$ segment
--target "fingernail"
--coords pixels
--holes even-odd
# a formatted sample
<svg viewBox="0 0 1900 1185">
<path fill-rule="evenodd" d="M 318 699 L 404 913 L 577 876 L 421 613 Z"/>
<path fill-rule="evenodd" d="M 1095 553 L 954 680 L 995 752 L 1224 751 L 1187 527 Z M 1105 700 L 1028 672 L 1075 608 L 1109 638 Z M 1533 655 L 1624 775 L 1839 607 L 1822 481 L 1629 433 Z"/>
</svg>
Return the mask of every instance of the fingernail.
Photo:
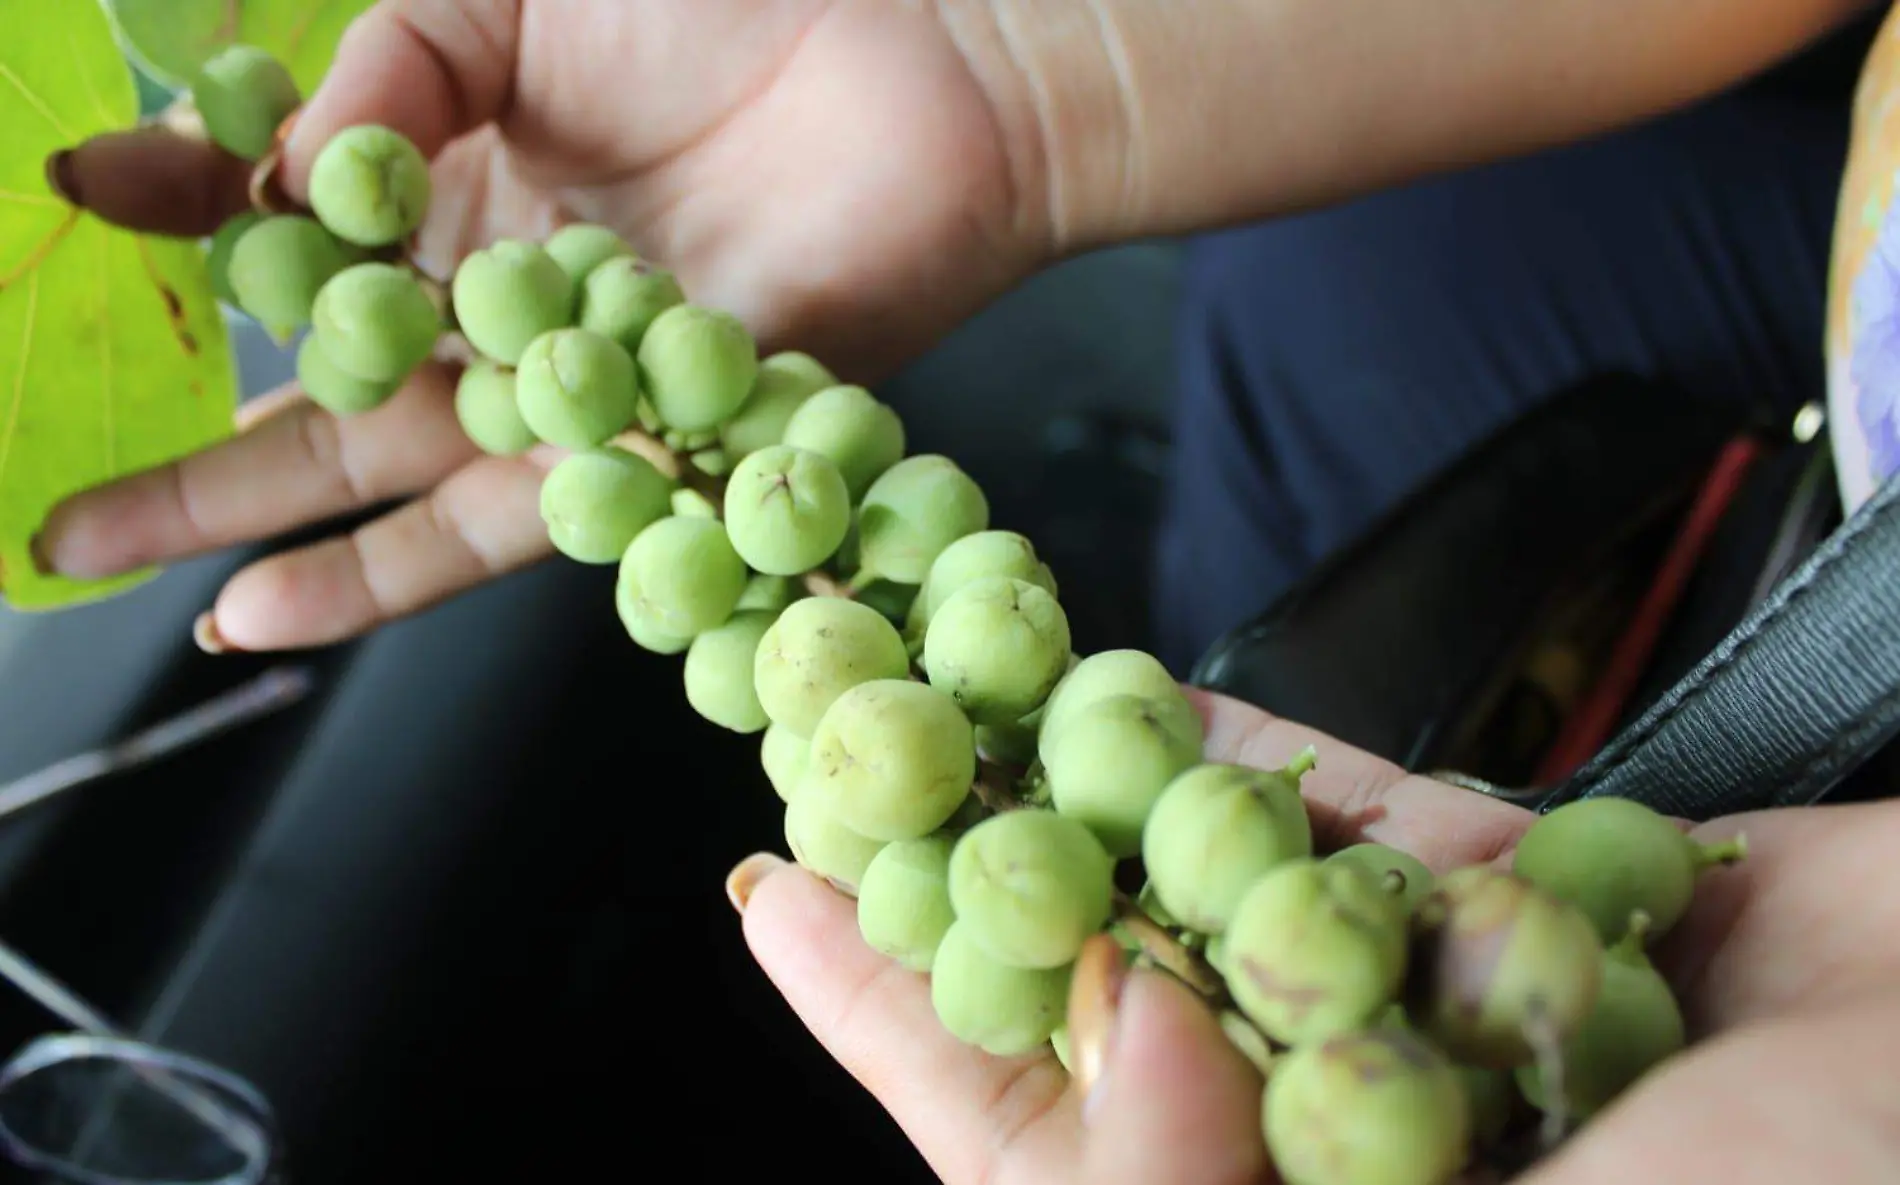
<svg viewBox="0 0 1900 1185">
<path fill-rule="evenodd" d="M 298 205 L 284 187 L 282 177 L 283 151 L 274 147 L 256 162 L 251 174 L 248 187 L 248 197 L 253 208 L 266 214 L 278 215 L 298 212 Z"/>
<path fill-rule="evenodd" d="M 1078 956 L 1072 978 L 1067 1014 L 1073 1078 L 1084 1098 L 1083 1119 L 1087 1122 L 1097 1097 L 1114 1038 L 1122 994 L 1130 968 L 1120 943 L 1109 934 L 1099 934 L 1089 939 Z"/>
<path fill-rule="evenodd" d="M 56 577 L 57 572 L 45 545 L 43 534 L 36 533 L 28 540 L 28 553 L 35 571 L 42 577 Z"/>
<path fill-rule="evenodd" d="M 748 857 L 733 868 L 726 879 L 725 888 L 728 898 L 736 912 L 743 913 L 754 890 L 767 877 L 785 865 L 786 861 L 770 853 L 761 852 Z"/>
<path fill-rule="evenodd" d="M 70 149 L 62 149 L 47 157 L 45 164 L 45 177 L 48 185 L 54 193 L 71 205 L 83 208 L 84 204 L 80 196 L 76 174 L 72 161 L 73 155 Z"/>
<path fill-rule="evenodd" d="M 241 648 L 233 645 L 218 631 L 213 612 L 203 612 L 195 619 L 193 627 L 193 637 L 195 642 L 203 652 L 214 655 L 241 652 Z"/>
<path fill-rule="evenodd" d="M 286 146 L 303 112 L 304 108 L 300 106 L 291 111 L 280 123 L 274 133 L 273 140 L 274 146 L 281 149 Z"/>
</svg>

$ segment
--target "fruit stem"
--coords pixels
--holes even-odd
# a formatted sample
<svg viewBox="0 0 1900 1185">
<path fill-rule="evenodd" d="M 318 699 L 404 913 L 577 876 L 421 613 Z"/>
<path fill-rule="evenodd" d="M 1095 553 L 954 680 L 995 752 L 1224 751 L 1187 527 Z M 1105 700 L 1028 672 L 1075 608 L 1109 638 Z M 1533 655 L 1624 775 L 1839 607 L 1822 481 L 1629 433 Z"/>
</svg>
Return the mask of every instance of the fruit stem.
<svg viewBox="0 0 1900 1185">
<path fill-rule="evenodd" d="M 1720 866 L 1731 866 L 1745 859 L 1749 850 L 1745 834 L 1738 834 L 1731 839 L 1720 843 L 1694 846 L 1696 868 L 1701 871 Z"/>
<path fill-rule="evenodd" d="M 1547 1152 L 1558 1146 L 1564 1138 L 1568 1124 L 1561 1041 L 1555 1026 L 1544 1009 L 1533 1007 L 1526 1018 L 1524 1034 L 1534 1052 L 1539 1076 L 1542 1080 L 1545 1107 L 1539 1137 L 1543 1150 Z"/>
<path fill-rule="evenodd" d="M 1646 911 L 1638 909 L 1631 912 L 1625 933 L 1611 949 L 1611 954 L 1624 959 L 1633 960 L 1645 957 L 1647 941 L 1652 928 L 1652 918 Z"/>
<path fill-rule="evenodd" d="M 999 763 L 981 759 L 972 790 L 984 807 L 994 815 L 1021 808 L 1023 804 L 1015 791 L 1015 778 L 1007 767 Z"/>
<path fill-rule="evenodd" d="M 1403 895 L 1409 883 L 1403 871 L 1396 869 L 1388 869 L 1382 876 L 1382 888 L 1389 894 L 1395 896 Z"/>
<path fill-rule="evenodd" d="M 1285 765 L 1285 772 L 1296 779 L 1316 768 L 1318 759 L 1316 747 L 1310 744 Z"/>
<path fill-rule="evenodd" d="M 815 596 L 851 599 L 851 595 L 846 586 L 830 575 L 819 570 L 814 570 L 805 574 L 803 578 L 804 586 L 808 592 Z"/>
<path fill-rule="evenodd" d="M 1199 994 L 1209 999 L 1218 999 L 1224 995 L 1224 983 L 1199 955 L 1183 945 L 1146 915 L 1134 901 L 1125 894 L 1118 892 L 1115 897 L 1115 918 L 1127 935 L 1141 947 L 1142 953 Z"/>
</svg>

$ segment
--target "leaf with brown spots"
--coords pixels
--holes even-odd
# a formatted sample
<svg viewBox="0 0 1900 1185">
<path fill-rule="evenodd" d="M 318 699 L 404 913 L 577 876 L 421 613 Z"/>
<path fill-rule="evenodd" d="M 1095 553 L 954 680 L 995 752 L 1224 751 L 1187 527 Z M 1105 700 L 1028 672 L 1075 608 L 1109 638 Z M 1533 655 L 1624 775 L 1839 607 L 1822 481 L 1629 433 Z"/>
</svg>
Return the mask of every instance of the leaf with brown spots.
<svg viewBox="0 0 1900 1185">
<path fill-rule="evenodd" d="M 199 243 L 139 237 L 71 209 L 47 185 L 44 163 L 50 153 L 95 134 L 134 123 L 138 110 L 133 81 L 104 12 L 95 2 L 0 1 L 0 127 L 7 130 L 0 142 L 0 597 L 17 610 L 50 610 L 98 599 L 142 583 L 149 571 L 93 583 L 41 575 L 32 560 L 31 541 L 51 507 L 71 493 L 200 449 L 230 434 L 236 398 L 234 365 Z"/>
</svg>

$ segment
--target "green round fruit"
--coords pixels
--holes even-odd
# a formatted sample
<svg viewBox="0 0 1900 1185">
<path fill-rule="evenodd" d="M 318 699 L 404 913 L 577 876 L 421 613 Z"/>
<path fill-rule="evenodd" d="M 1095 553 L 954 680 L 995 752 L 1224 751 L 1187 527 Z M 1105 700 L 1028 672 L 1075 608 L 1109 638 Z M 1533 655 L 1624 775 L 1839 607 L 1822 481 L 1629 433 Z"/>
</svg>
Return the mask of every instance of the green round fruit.
<svg viewBox="0 0 1900 1185">
<path fill-rule="evenodd" d="M 228 45 L 205 62 L 192 88 L 192 99 L 210 139 L 226 151 L 246 161 L 256 161 L 268 153 L 274 145 L 277 130 L 302 102 L 299 89 L 288 69 L 267 51 L 248 45 Z"/>
<path fill-rule="evenodd" d="M 761 764 L 775 792 L 783 802 L 789 803 L 806 770 L 810 745 L 809 740 L 776 723 L 772 723 L 767 728 L 761 744 Z"/>
<path fill-rule="evenodd" d="M 909 656 L 894 626 L 867 606 L 840 598 L 811 597 L 787 606 L 761 644 L 756 661 L 755 680 L 762 704 L 772 719 L 800 736 L 814 736 L 821 719 L 839 696 L 852 688 L 874 680 L 904 678 L 909 670 Z"/>
<path fill-rule="evenodd" d="M 1684 1017 L 1670 986 L 1649 960 L 1643 949 L 1648 932 L 1647 920 L 1640 920 L 1604 957 L 1602 981 L 1594 1006 L 1579 1028 L 1562 1043 L 1560 1059 L 1563 1110 L 1573 1119 L 1586 1120 L 1597 1114 L 1659 1065 L 1683 1049 L 1688 1041 Z M 1534 1062 L 1518 1067 L 1515 1080 L 1529 1103 L 1547 1112 L 1552 1105 L 1541 1064 Z"/>
<path fill-rule="evenodd" d="M 868 390 L 856 385 L 836 385 L 811 394 L 791 416 L 784 427 L 783 443 L 823 454 L 836 463 L 844 478 L 853 502 L 860 500 L 875 479 L 904 457 L 907 437 L 901 420 L 893 409 L 875 399 Z"/>
<path fill-rule="evenodd" d="M 837 378 L 813 357 L 794 351 L 786 351 L 768 356 L 760 361 L 752 389 L 738 411 L 720 427 L 721 443 L 731 457 L 740 459 L 759 449 L 782 442 L 785 429 L 791 417 L 806 399 L 818 391 L 837 385 Z"/>
<path fill-rule="evenodd" d="M 634 255 L 632 248 L 608 227 L 584 223 L 573 223 L 556 230 L 544 243 L 544 248 L 565 273 L 577 291 L 595 269 L 611 258 Z"/>
<path fill-rule="evenodd" d="M 1414 967 L 1407 993 L 1407 1010 L 1419 1029 L 1460 1062 L 1483 1069 L 1512 1069 L 1533 1060 L 1533 1034 L 1540 1030 L 1558 1042 L 1575 1032 L 1593 1009 L 1602 978 L 1603 950 L 1594 925 L 1583 912 L 1519 876 L 1476 865 L 1446 873 L 1414 913 Z"/>
<path fill-rule="evenodd" d="M 758 370 L 756 343 L 736 316 L 690 304 L 677 304 L 658 314 L 644 332 L 636 357 L 641 385 L 662 421 L 671 427 L 686 431 L 714 430 L 739 410 L 752 389 Z"/>
<path fill-rule="evenodd" d="M 580 326 L 615 341 L 635 357 L 650 327 L 662 312 L 684 303 L 685 296 L 673 273 L 647 264 L 630 255 L 619 255 L 603 262 L 589 274 L 581 290 L 579 305 Z"/>
<path fill-rule="evenodd" d="M 986 497 L 974 481 L 950 459 L 933 453 L 905 458 L 884 471 L 869 487 L 860 506 L 857 526 L 859 559 L 862 570 L 897 583 L 920 584 L 941 552 L 958 539 L 988 528 L 990 510 Z"/>
<path fill-rule="evenodd" d="M 206 264 L 213 291 L 222 303 L 243 312 L 242 304 L 230 281 L 230 265 L 237 241 L 247 232 L 263 220 L 263 214 L 253 210 L 244 210 L 227 219 L 211 237 L 207 247 Z M 314 302 L 314 289 L 310 297 Z"/>
<path fill-rule="evenodd" d="M 1074 962 L 1086 940 L 1102 929 L 1113 914 L 1114 861 L 1086 827 L 1047 810 L 1018 809 L 995 815 L 968 831 L 957 841 L 949 868 L 949 892 L 956 918 L 990 957 L 1013 968 L 1050 969 Z"/>
<path fill-rule="evenodd" d="M 339 417 L 357 415 L 373 410 L 388 401 L 401 386 L 401 382 L 371 382 L 359 379 L 339 369 L 329 359 L 315 335 L 307 335 L 299 347 L 296 358 L 296 372 L 299 385 L 313 402 Z"/>
<path fill-rule="evenodd" d="M 833 461 L 821 454 L 777 444 L 751 453 L 734 469 L 724 492 L 724 515 L 735 546 L 750 567 L 762 573 L 790 577 L 818 568 L 840 547 L 851 523 L 851 503 L 842 477 Z"/>
<path fill-rule="evenodd" d="M 430 357 L 443 327 L 436 306 L 415 276 L 406 269 L 383 263 L 363 263 L 348 267 L 331 278 L 318 293 L 312 312 L 313 331 L 331 360 L 341 369 L 367 381 L 394 382 L 404 378 Z"/>
<path fill-rule="evenodd" d="M 936 949 L 930 980 L 932 1004 L 941 1025 L 958 1040 L 1001 1058 L 1029 1054 L 1048 1041 L 1065 1021 L 1072 968 L 1028 969 L 1010 967 L 989 956 L 960 921 L 947 930 Z"/>
<path fill-rule="evenodd" d="M 882 849 L 867 868 L 859 884 L 858 917 L 860 933 L 867 945 L 915 972 L 929 972 L 943 936 L 957 919 L 949 893 L 953 842 L 944 836 L 930 836 L 918 839 L 891 843 Z"/>
<path fill-rule="evenodd" d="M 1395 899 L 1363 868 L 1302 858 L 1281 863 L 1261 875 L 1242 895 L 1223 934 L 1222 969 L 1236 1004 L 1269 1038 L 1291 1047 L 1307 1046 L 1371 1025 L 1397 1001 L 1406 971 L 1406 918 Z"/>
<path fill-rule="evenodd" d="M 310 323 L 319 292 L 353 261 L 353 253 L 313 219 L 293 215 L 260 218 L 239 234 L 232 246 L 225 274 L 239 308 L 273 334 L 283 337 Z"/>
<path fill-rule="evenodd" d="M 966 584 L 944 602 L 932 618 L 924 639 L 923 665 L 931 684 L 950 694 L 976 723 L 1003 726 L 1012 725 L 1040 707 L 1067 668 L 1071 641 L 1068 619 L 1057 600 L 1038 586 L 1008 577 L 989 577 Z"/>
<path fill-rule="evenodd" d="M 758 701 L 751 677 L 754 655 L 760 638 L 771 623 L 773 614 L 760 611 L 737 611 L 721 625 L 696 635 L 688 649 L 683 674 L 687 702 L 701 716 L 720 727 L 743 735 L 764 731 L 769 723 Z"/>
<path fill-rule="evenodd" d="M 634 423 L 639 392 L 632 362 L 624 350 L 610 340 L 583 329 L 567 328 L 548 332 L 535 339 L 524 352 L 517 374 L 518 401 L 522 416 L 541 441 L 567 449 L 582 450 L 600 447 Z"/>
<path fill-rule="evenodd" d="M 429 162 L 412 142 L 392 129 L 377 125 L 360 125 L 341 130 L 323 146 L 311 166 L 308 187 L 310 204 L 318 220 L 339 238 L 362 247 L 375 248 L 401 243 L 421 227 L 433 197 Z"/>
<path fill-rule="evenodd" d="M 1225 931 L 1243 895 L 1262 875 L 1288 861 L 1313 855 L 1312 830 L 1296 778 L 1286 773 L 1225 764 L 1201 764 L 1176 776 L 1161 793 L 1144 828 L 1142 854 L 1150 884 L 1167 911 L 1184 927 L 1208 934 Z"/>
<path fill-rule="evenodd" d="M 1640 911 L 1650 919 L 1652 939 L 1670 931 L 1688 910 L 1699 874 L 1707 868 L 1741 856 L 1741 844 L 1706 846 L 1694 842 L 1666 817 L 1634 800 L 1598 797 L 1569 803 L 1537 819 L 1519 841 L 1512 861 L 1515 872 L 1583 910 L 1605 944 L 1620 940 L 1631 914 Z"/>
<path fill-rule="evenodd" d="M 950 698 L 923 684 L 901 679 L 881 679 L 855 685 L 832 702 L 814 731 L 806 778 L 797 790 L 797 799 L 813 798 L 855 832 L 877 840 L 892 841 L 923 837 L 943 826 L 968 797 L 976 770 L 972 728 Z"/>
<path fill-rule="evenodd" d="M 757 575 L 750 578 L 738 604 L 739 609 L 761 609 L 769 611 L 776 615 L 804 597 L 804 591 L 800 585 L 788 577 L 768 575 Z"/>
<path fill-rule="evenodd" d="M 528 452 L 538 441 L 520 413 L 516 393 L 516 379 L 513 371 L 486 360 L 477 360 L 466 367 L 457 382 L 455 404 L 458 422 L 469 439 L 487 454 L 501 456 L 513 456 Z"/>
<path fill-rule="evenodd" d="M 452 301 L 459 329 L 472 347 L 486 357 L 507 366 L 517 366 L 529 344 L 544 333 L 569 326 L 575 299 L 574 284 L 548 252 L 535 244 L 505 238 L 468 256 L 457 269 L 452 284 Z"/>
<path fill-rule="evenodd" d="M 623 575 L 616 588 L 615 601 L 617 614 L 630 638 L 641 648 L 653 653 L 670 656 L 684 653 L 690 648 L 692 636 L 684 637 L 669 633 L 664 629 L 662 614 L 650 603 L 640 598 L 638 586 L 625 579 Z"/>
<path fill-rule="evenodd" d="M 965 585 L 984 578 L 1007 577 L 1022 580 L 1041 588 L 1053 598 L 1059 595 L 1055 580 L 1047 565 L 1040 561 L 1031 542 L 1019 533 L 1000 530 L 984 530 L 959 538 L 943 549 L 932 563 L 922 584 L 917 603 L 913 608 L 910 626 L 920 635 L 942 603 Z"/>
<path fill-rule="evenodd" d="M 1182 740 L 1191 742 L 1198 751 L 1202 738 L 1202 725 L 1183 695 L 1180 684 L 1156 658 L 1138 650 L 1124 649 L 1100 652 L 1079 660 L 1051 693 L 1043 710 L 1038 741 L 1045 762 L 1051 744 L 1069 721 L 1095 702 L 1112 696 L 1127 695 L 1147 700 L 1179 702 L 1192 726 L 1185 729 Z"/>
<path fill-rule="evenodd" d="M 1470 1151 L 1471 1125 L 1467 1096 L 1450 1061 L 1430 1044 L 1402 1028 L 1340 1034 L 1324 1042 L 1291 1050 L 1275 1062 L 1263 1098 L 1261 1126 L 1275 1167 L 1287 1185 L 1449 1185 L 1463 1169 Z"/>
<path fill-rule="evenodd" d="M 885 845 L 852 831 L 809 795 L 796 795 L 787 806 L 785 816 L 785 837 L 794 858 L 799 864 L 847 893 L 855 895 L 859 884 L 875 857 Z"/>
<path fill-rule="evenodd" d="M 540 497 L 540 513 L 557 551 L 580 563 L 603 565 L 619 562 L 635 538 L 650 525 L 669 515 L 673 482 L 642 457 L 617 447 L 608 446 L 593 451 L 569 455 L 544 477 Z M 750 684 L 750 658 L 746 682 Z"/>
<path fill-rule="evenodd" d="M 1044 746 L 1042 755 L 1049 793 L 1056 810 L 1090 827 L 1114 857 L 1125 858 L 1140 854 L 1143 830 L 1157 801 L 1173 778 L 1200 762 L 1200 721 L 1176 690 L 1169 699 L 1146 699 L 1130 695 L 1115 695 L 1093 702 L 1068 721 L 1053 742 Z"/>
<path fill-rule="evenodd" d="M 1383 844 L 1368 842 L 1346 847 L 1327 858 L 1333 862 L 1354 862 L 1365 868 L 1389 888 L 1397 892 L 1403 909 L 1409 914 L 1431 891 L 1435 883 L 1430 868 L 1410 854 Z"/>
<path fill-rule="evenodd" d="M 747 581 L 746 567 L 731 546 L 722 525 L 715 520 L 674 516 L 660 519 L 641 531 L 623 555 L 618 573 L 623 621 L 630 611 L 641 617 L 648 632 L 669 638 L 689 640 L 725 622 L 734 611 Z"/>
</svg>

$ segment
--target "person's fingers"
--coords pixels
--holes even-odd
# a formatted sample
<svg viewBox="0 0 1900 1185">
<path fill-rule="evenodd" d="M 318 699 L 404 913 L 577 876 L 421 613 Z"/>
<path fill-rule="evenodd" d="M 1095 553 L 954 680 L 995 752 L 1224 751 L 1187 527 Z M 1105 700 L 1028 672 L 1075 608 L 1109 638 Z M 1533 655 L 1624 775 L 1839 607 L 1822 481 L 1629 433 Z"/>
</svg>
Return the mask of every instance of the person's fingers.
<svg viewBox="0 0 1900 1185">
<path fill-rule="evenodd" d="M 518 457 L 480 457 L 427 494 L 346 535 L 258 561 L 234 575 L 196 629 L 201 645 L 210 650 L 272 651 L 325 645 L 351 638 L 432 606 L 488 580 L 519 570 L 554 554 L 538 507 L 542 480 L 557 455 L 540 448 Z"/>
<path fill-rule="evenodd" d="M 1379 842 L 1412 853 L 1437 872 L 1464 865 L 1491 862 L 1508 851 L 1536 817 L 1528 810 L 1423 776 L 1408 774 L 1397 765 L 1310 728 L 1273 716 L 1243 701 L 1190 687 L 1185 690 L 1207 722 L 1206 759 L 1264 768 L 1283 767 L 1309 745 L 1317 751 L 1317 764 L 1301 780 L 1319 844 L 1332 848 L 1363 841 Z"/>
<path fill-rule="evenodd" d="M 175 462 L 137 473 L 76 495 L 53 509 L 42 531 L 38 549 L 55 572 L 75 578 L 97 579 L 270 536 L 285 530 L 429 488 L 478 454 L 453 413 L 454 372 L 447 366 L 426 363 L 382 408 L 341 419 L 308 402 L 293 402 L 229 440 Z"/>
<path fill-rule="evenodd" d="M 738 867 L 727 887 L 742 912 L 745 937 L 762 969 L 825 1049 L 882 1104 L 942 1180 L 957 1185 L 999 1181 L 1056 1182 L 1072 1179 L 1077 1148 L 1077 1101 L 1062 1070 L 1049 1052 L 1013 1059 L 994 1058 L 951 1037 L 934 1015 L 927 977 L 909 971 L 862 943 L 852 901 L 799 867 L 768 857 L 755 857 Z"/>
<path fill-rule="evenodd" d="M 1708 869 L 1699 876 L 1689 912 L 1657 947 L 1657 963 L 1676 985 L 1693 1029 L 1706 1032 L 1860 993 L 1875 985 L 1900 982 L 1900 951 L 1893 948 L 1892 936 L 1900 933 L 1900 900 L 1876 887 L 1890 880 L 1894 852 L 1900 848 L 1900 803 L 1882 802 L 1765 811 L 1727 817 L 1697 827 L 1689 834 L 1705 845 L 1745 837 L 1746 856 L 1733 866 Z"/>
<path fill-rule="evenodd" d="M 1523 1185 L 1673 1185 L 1688 1181 L 1753 1182 L 1825 1181 L 1833 1185 L 1872 1185 L 1900 1180 L 1900 1036 L 1900 1001 L 1888 985 L 1882 993 L 1862 996 L 1852 1003 L 1749 1024 L 1691 1049 L 1657 1069 L 1593 1119 L 1544 1164 L 1516 1179 Z"/>
<path fill-rule="evenodd" d="M 309 404 L 308 395 L 296 383 L 286 383 L 270 391 L 240 403 L 234 413 L 234 426 L 239 433 L 248 432 L 282 412 Z"/>
<path fill-rule="evenodd" d="M 1167 1181 L 1190 1185 L 1258 1185 L 1271 1175 L 1260 1126 L 1261 1075 L 1232 1045 L 1207 1005 L 1171 975 L 1128 968 L 1112 938 L 1097 937 L 1112 958 L 1079 960 L 1076 995 L 1099 999 L 1099 1016 L 1084 1024 L 1073 1001 L 1069 1012 L 1072 1057 L 1089 1061 L 1081 1119 L 1085 1127 L 1081 1180 L 1134 1185 Z M 1100 984 L 1082 984 L 1085 967 L 1106 972 Z"/>
<path fill-rule="evenodd" d="M 185 135 L 171 127 L 156 123 L 132 129 L 103 133 L 55 154 L 46 164 L 48 184 L 66 200 L 105 221 L 141 233 L 188 238 L 210 236 L 225 220 L 249 207 L 248 185 L 253 165 L 206 141 Z"/>
<path fill-rule="evenodd" d="M 502 115 L 514 81 L 521 0 L 382 0 L 350 24 L 320 88 L 301 113 L 285 145 L 284 185 L 293 198 L 305 201 L 310 167 L 318 151 L 341 129 L 365 123 L 381 124 L 404 134 L 430 159 L 454 140 Z"/>
</svg>

